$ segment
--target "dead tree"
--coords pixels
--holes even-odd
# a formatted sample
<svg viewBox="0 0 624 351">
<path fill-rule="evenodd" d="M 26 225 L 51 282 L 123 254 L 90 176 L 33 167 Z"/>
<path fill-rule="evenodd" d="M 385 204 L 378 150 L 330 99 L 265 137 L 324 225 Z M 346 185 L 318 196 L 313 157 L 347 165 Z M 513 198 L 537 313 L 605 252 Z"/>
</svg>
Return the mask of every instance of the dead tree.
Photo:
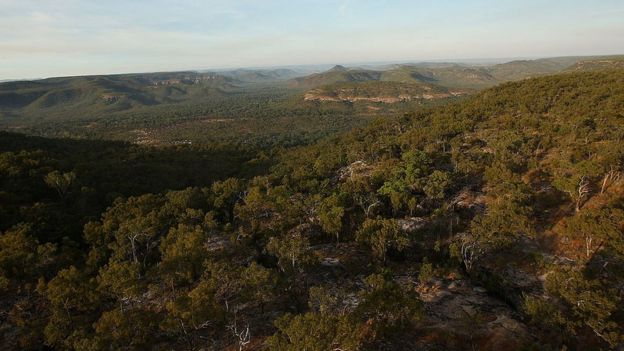
<svg viewBox="0 0 624 351">
<path fill-rule="evenodd" d="M 477 242 L 474 240 L 464 238 L 461 247 L 461 258 L 464 264 L 467 271 L 469 271 L 472 269 L 473 265 L 478 259 L 482 255 L 483 251 Z"/>
<path fill-rule="evenodd" d="M 370 218 L 370 214 L 373 209 L 378 206 L 382 203 L 375 197 L 368 194 L 367 195 L 359 194 L 355 196 L 355 200 L 358 206 L 362 209 L 365 214 L 365 218 Z"/>
<path fill-rule="evenodd" d="M 621 172 L 614 167 L 612 166 L 610 170 L 607 172 L 603 178 L 601 189 L 601 194 L 603 194 L 606 190 L 606 189 L 619 180 L 621 176 Z"/>
<path fill-rule="evenodd" d="M 136 243 L 138 238 L 144 234 L 142 233 L 132 233 L 127 235 L 127 237 L 130 241 L 132 253 L 132 255 L 134 263 L 138 263 L 137 247 Z"/>
<path fill-rule="evenodd" d="M 588 234 L 585 239 L 586 249 L 586 257 L 589 259 L 591 255 L 592 251 L 593 236 L 592 238 L 592 236 Z"/>
<path fill-rule="evenodd" d="M 604 244 L 604 240 L 602 241 L 594 248 L 593 242 L 594 236 L 589 233 L 588 232 L 585 236 L 586 257 L 589 260 L 593 254 L 597 252 L 602 248 Z M 606 263 L 608 264 L 608 260 Z"/>
<path fill-rule="evenodd" d="M 251 342 L 251 337 L 249 325 L 246 325 L 246 327 L 241 329 L 241 330 L 238 329 L 236 321 L 233 321 L 235 322 L 227 327 L 238 340 L 237 339 L 238 349 L 240 351 L 242 351 L 245 347 L 247 345 Z"/>
<path fill-rule="evenodd" d="M 586 176 L 582 176 L 580 180 L 577 189 L 577 194 L 575 210 L 577 212 L 579 212 L 583 202 L 586 198 L 590 192 L 590 186 L 589 181 L 588 181 Z"/>
</svg>

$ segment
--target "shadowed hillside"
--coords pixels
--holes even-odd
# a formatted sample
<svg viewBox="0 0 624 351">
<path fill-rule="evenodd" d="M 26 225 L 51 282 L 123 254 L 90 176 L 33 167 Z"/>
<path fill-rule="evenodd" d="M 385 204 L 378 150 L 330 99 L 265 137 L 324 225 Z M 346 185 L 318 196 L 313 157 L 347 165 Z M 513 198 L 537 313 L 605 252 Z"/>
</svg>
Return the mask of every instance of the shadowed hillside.
<svg viewBox="0 0 624 351">
<path fill-rule="evenodd" d="M 615 350 L 624 343 L 624 298 L 621 293 L 624 269 L 624 69 L 609 69 L 586 72 L 570 72 L 506 83 L 445 105 L 422 108 L 301 147 L 245 153 L 245 149 L 188 146 L 149 148 L 124 143 L 50 139 L 0 134 L 0 303 L 6 313 L 0 314 L 0 346 L 4 349 L 131 349 L 366 350 Z M 392 84 L 386 89 L 407 89 Z"/>
</svg>

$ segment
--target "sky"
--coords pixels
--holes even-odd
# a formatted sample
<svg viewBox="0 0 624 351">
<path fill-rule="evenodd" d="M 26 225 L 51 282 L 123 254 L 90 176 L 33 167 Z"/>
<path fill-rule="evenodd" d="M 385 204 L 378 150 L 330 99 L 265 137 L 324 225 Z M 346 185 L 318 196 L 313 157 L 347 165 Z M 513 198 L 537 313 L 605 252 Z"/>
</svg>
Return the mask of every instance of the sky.
<svg viewBox="0 0 624 351">
<path fill-rule="evenodd" d="M 341 64 L 390 61 L 397 62 L 499 58 L 624 54 L 624 0 L 618 0 L 349 0 L 30 0 L 0 0 L 0 79 L 33 78 L 74 75 L 249 67 L 261 67 L 316 64 Z"/>
</svg>

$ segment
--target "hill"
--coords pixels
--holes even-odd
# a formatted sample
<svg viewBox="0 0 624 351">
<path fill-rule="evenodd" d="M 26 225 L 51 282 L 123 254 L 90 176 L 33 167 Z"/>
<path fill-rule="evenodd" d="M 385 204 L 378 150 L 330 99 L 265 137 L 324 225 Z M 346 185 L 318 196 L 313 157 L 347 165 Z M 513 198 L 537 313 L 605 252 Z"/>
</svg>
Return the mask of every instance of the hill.
<svg viewBox="0 0 624 351">
<path fill-rule="evenodd" d="M 64 118 L 106 115 L 122 111 L 131 111 L 151 106 L 181 104 L 198 104 L 205 100 L 240 93 L 247 85 L 260 83 L 278 85 L 286 81 L 293 88 L 307 90 L 337 83 L 355 83 L 375 81 L 437 85 L 449 89 L 483 89 L 503 82 L 559 72 L 570 66 L 569 70 L 591 70 L 618 66 L 622 62 L 616 57 L 568 57 L 517 61 L 491 66 L 472 66 L 449 63 L 427 63 L 408 65 L 394 65 L 382 70 L 362 69 L 337 66 L 325 72 L 297 78 L 301 73 L 291 69 L 238 70 L 209 73 L 186 72 L 55 78 L 33 81 L 19 81 L 0 83 L 0 117 L 11 118 Z"/>
<path fill-rule="evenodd" d="M 475 349 L 520 349 L 536 342 L 539 348 L 610 349 L 623 342 L 621 298 L 616 296 L 622 276 L 624 209 L 624 184 L 620 181 L 624 161 L 622 111 L 624 100 L 624 69 L 555 75 L 509 83 L 485 91 L 456 104 L 436 108 L 394 121 L 385 121 L 343 137 L 285 155 L 282 174 L 292 174 L 287 184 L 316 184 L 297 189 L 305 194 L 324 188 L 332 199 L 346 199 L 337 206 L 350 213 L 339 225 L 341 240 L 361 240 L 389 266 L 396 283 L 405 275 L 416 278 L 416 274 L 401 270 L 411 258 L 426 257 L 419 269 L 426 276 L 416 283 L 404 282 L 408 291 L 417 291 L 425 303 L 424 341 L 413 340 L 409 345 L 415 349 L 423 345 L 445 349 L 461 349 L 462 340 Z M 413 247 L 396 236 L 384 237 L 385 228 L 392 228 L 389 217 L 408 228 L 421 228 Z M 472 294 L 476 289 L 501 298 L 514 310 L 493 312 L 488 301 Z M 456 257 L 463 270 L 448 272 L 449 257 Z M 509 334 L 487 321 L 500 321 L 515 331 Z M 601 269 L 606 262 L 618 262 L 618 268 Z M 466 334 L 464 318 L 471 320 L 471 331 Z M 407 339 L 419 333 L 415 329 L 402 336 Z M 286 338 L 291 330 L 284 327 L 279 335 Z M 320 220 L 330 230 L 325 211 Z M 362 226 L 352 224 L 356 212 Z M 295 328 L 300 319 L 294 318 L 289 326 Z M 321 184 L 337 179 L 327 189 Z M 342 254 L 339 262 L 352 262 Z M 380 248 L 377 240 L 380 236 L 385 238 Z M 591 243 L 601 236 L 600 244 Z M 431 266 L 437 273 L 431 278 Z"/>
<path fill-rule="evenodd" d="M 44 136 L 123 140 L 142 144 L 163 145 L 196 143 L 227 142 L 263 145 L 280 143 L 289 145 L 306 143 L 324 136 L 363 125 L 374 118 L 396 113 L 396 109 L 377 110 L 375 116 L 365 109 L 342 105 L 322 106 L 301 102 L 302 89 L 289 87 L 285 80 L 298 74 L 299 70 L 278 69 L 274 70 L 241 70 L 212 73 L 183 72 L 56 78 L 34 81 L 23 81 L 0 84 L 0 129 Z"/>
<path fill-rule="evenodd" d="M 327 71 L 326 72 L 313 74 L 305 77 L 296 78 L 290 81 L 291 86 L 307 89 L 327 85 L 338 83 L 351 82 L 353 83 L 358 82 L 375 81 L 379 80 L 381 74 L 379 71 L 360 69 L 348 69 L 343 66 L 338 65 Z"/>
<path fill-rule="evenodd" d="M 386 66 L 374 69 L 352 68 L 337 66 L 325 72 L 297 78 L 306 68 L 286 69 L 250 69 L 215 72 L 181 72 L 57 78 L 33 81 L 19 81 L 0 83 L 0 129 L 44 136 L 117 139 L 150 144 L 168 144 L 221 141 L 264 144 L 285 143 L 290 145 L 309 142 L 323 136 L 364 125 L 374 118 L 391 116 L 429 105 L 442 103 L 508 81 L 549 74 L 583 61 L 575 70 L 593 69 L 595 60 L 610 62 L 618 57 L 566 57 L 535 60 L 517 61 L 491 66 L 450 63 L 423 63 Z M 288 126 L 289 133 L 284 134 L 282 126 Z M 431 89 L 433 94 L 424 93 L 423 89 Z"/>
<path fill-rule="evenodd" d="M 287 69 L 240 69 L 236 70 L 218 72 L 223 76 L 231 78 L 237 81 L 249 83 L 274 82 L 292 79 L 304 75 L 304 74 L 295 70 Z"/>
<path fill-rule="evenodd" d="M 400 102 L 435 100 L 443 99 L 465 95 L 466 92 L 459 90 L 451 90 L 430 84 L 418 83 L 405 83 L 386 81 L 367 81 L 369 82 L 351 83 L 339 83 L 325 86 L 307 91 L 304 95 L 304 100 L 325 102 L 329 101 L 338 102 L 369 102 L 390 104 Z"/>
<path fill-rule="evenodd" d="M 566 71 L 596 71 L 605 70 L 620 69 L 624 68 L 624 56 L 615 56 L 613 57 L 607 57 L 595 59 L 582 60 L 567 68 Z"/>
<path fill-rule="evenodd" d="M 477 350 L 585 350 L 616 349 L 624 343 L 624 304 L 621 292 L 624 279 L 624 69 L 561 73 L 502 84 L 449 104 L 420 109 L 305 146 L 246 154 L 217 147 L 198 148 L 194 145 L 155 148 L 121 143 L 48 139 L 0 134 L 0 301 L 6 312 L 0 316 L 0 346 L 4 349 L 40 349 L 42 344 L 54 349 L 202 349 L 208 346 L 215 349 L 312 350 Z M 401 85 L 389 85 L 387 89 L 408 89 Z"/>
<path fill-rule="evenodd" d="M 436 84 L 448 88 L 480 88 L 495 85 L 496 81 L 484 69 L 473 68 L 455 65 L 432 68 L 423 68 L 419 66 L 405 65 L 400 65 L 387 70 L 371 70 L 354 68 L 350 69 L 342 66 L 338 66 L 326 72 L 312 75 L 291 80 L 291 85 L 297 87 L 309 89 L 331 84 L 342 83 L 354 83 L 376 81 L 394 82 L 403 83 L 419 83 Z"/>
<path fill-rule="evenodd" d="M 423 83 L 432 84 L 451 89 L 471 89 L 480 90 L 491 87 L 501 83 L 561 72 L 574 65 L 580 65 L 574 69 L 579 70 L 591 70 L 589 62 L 597 62 L 602 60 L 603 64 L 612 62 L 612 68 L 618 61 L 618 57 L 606 56 L 604 57 L 565 57 L 530 60 L 521 60 L 493 65 L 474 65 L 451 63 L 426 63 L 395 65 L 391 65 L 381 69 L 371 69 L 349 68 L 342 66 L 337 66 L 328 71 L 291 80 L 291 85 L 309 89 L 337 83 L 349 83 L 377 81 L 408 83 Z"/>
<path fill-rule="evenodd" d="M 418 66 L 406 65 L 387 71 L 383 71 L 382 80 L 387 81 L 398 81 L 409 82 L 409 81 L 434 84 L 453 89 L 478 89 L 495 85 L 498 82 L 485 69 L 478 67 L 468 67 L 460 65 L 449 65 L 440 67 L 424 68 Z"/>
<path fill-rule="evenodd" d="M 518 80 L 542 75 L 553 74 L 561 71 L 570 66 L 575 59 L 564 60 L 556 59 L 540 59 L 538 60 L 521 60 L 495 65 L 487 69 L 491 75 L 499 81 L 507 81 Z"/>
<path fill-rule="evenodd" d="M 204 98 L 207 96 L 227 94 L 236 89 L 238 83 L 230 78 L 213 74 L 202 74 L 191 72 L 181 72 L 179 73 L 165 73 L 53 78 L 35 81 L 12 82 L 0 84 L 0 112 L 10 116 L 43 116 L 47 118 L 66 114 L 79 115 L 98 115 L 133 109 L 138 107 L 177 103 Z"/>
<path fill-rule="evenodd" d="M 492 66 L 488 68 L 492 75 L 499 81 L 510 81 L 545 75 L 572 70 L 581 71 L 591 70 L 588 64 L 583 67 L 582 62 L 595 62 L 600 61 L 609 62 L 621 60 L 621 56 L 590 56 L 586 57 L 562 57 L 548 58 L 533 60 L 523 60 L 510 62 Z"/>
</svg>

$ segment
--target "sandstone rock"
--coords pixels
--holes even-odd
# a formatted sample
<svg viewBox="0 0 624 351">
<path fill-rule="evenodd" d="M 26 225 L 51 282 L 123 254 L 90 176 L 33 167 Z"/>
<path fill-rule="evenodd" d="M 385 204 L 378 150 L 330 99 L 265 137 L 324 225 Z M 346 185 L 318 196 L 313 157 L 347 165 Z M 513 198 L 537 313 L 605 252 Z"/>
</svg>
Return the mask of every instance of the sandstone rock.
<svg viewBox="0 0 624 351">
<path fill-rule="evenodd" d="M 477 212 L 483 212 L 485 209 L 485 196 L 480 192 L 476 192 L 466 188 L 459 192 L 453 200 L 452 203 L 455 207 L 462 209 L 469 210 Z"/>
<path fill-rule="evenodd" d="M 400 219 L 396 219 L 397 223 L 401 229 L 401 230 L 405 232 L 412 233 L 425 227 L 429 221 L 425 218 L 417 217 L 410 217 L 412 218 Z"/>
<path fill-rule="evenodd" d="M 347 179 L 353 179 L 358 177 L 362 177 L 369 176 L 371 171 L 373 170 L 373 167 L 369 166 L 366 162 L 362 161 L 356 161 L 351 164 L 338 170 L 337 175 L 339 180 L 343 181 Z"/>
</svg>

